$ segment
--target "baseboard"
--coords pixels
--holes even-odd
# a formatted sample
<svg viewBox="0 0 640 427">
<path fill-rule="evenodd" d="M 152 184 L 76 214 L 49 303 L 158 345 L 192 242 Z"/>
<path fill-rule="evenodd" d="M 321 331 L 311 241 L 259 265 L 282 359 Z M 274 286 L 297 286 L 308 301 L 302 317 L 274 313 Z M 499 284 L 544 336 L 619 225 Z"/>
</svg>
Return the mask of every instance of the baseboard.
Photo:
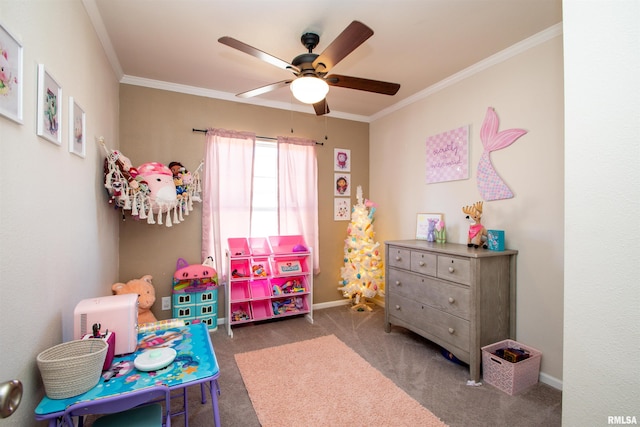
<svg viewBox="0 0 640 427">
<path fill-rule="evenodd" d="M 562 391 L 563 383 L 562 381 L 556 378 L 544 373 L 540 373 L 539 378 L 540 382 L 550 386 L 561 391 Z"/>
</svg>

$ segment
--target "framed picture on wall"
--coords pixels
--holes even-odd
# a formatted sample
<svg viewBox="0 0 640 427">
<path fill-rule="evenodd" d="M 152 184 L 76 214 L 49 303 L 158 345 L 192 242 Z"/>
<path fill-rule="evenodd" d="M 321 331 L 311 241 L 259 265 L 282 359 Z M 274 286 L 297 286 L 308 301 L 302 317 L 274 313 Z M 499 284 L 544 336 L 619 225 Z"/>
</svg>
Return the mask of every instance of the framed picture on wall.
<svg viewBox="0 0 640 427">
<path fill-rule="evenodd" d="M 351 211 L 350 200 L 349 198 L 334 198 L 334 221 L 347 221 L 351 219 L 350 216 Z"/>
<path fill-rule="evenodd" d="M 20 124 L 23 124 L 23 48 L 16 38 L 12 36 L 6 28 L 0 22 L 0 115 L 8 118 Z"/>
<path fill-rule="evenodd" d="M 62 88 L 46 69 L 43 64 L 38 64 L 38 91 L 37 114 L 37 134 L 47 140 L 57 145 L 62 145 Z"/>
<path fill-rule="evenodd" d="M 334 148 L 334 171 L 343 172 L 350 172 L 351 168 L 351 155 L 350 150 L 346 149 L 338 148 Z"/>
<path fill-rule="evenodd" d="M 469 126 L 467 125 L 440 134 L 428 137 L 426 143 L 426 182 L 429 184 L 451 181 L 469 179 Z"/>
<path fill-rule="evenodd" d="M 69 151 L 74 154 L 83 158 L 86 156 L 86 116 L 84 111 L 81 106 L 77 103 L 73 97 L 69 97 Z"/>
<path fill-rule="evenodd" d="M 417 213 L 416 239 L 420 240 L 424 240 L 435 241 L 435 226 L 443 219 L 443 215 L 439 213 Z"/>
<path fill-rule="evenodd" d="M 350 189 L 351 185 L 350 174 L 346 173 L 334 173 L 334 196 L 350 196 Z"/>
</svg>

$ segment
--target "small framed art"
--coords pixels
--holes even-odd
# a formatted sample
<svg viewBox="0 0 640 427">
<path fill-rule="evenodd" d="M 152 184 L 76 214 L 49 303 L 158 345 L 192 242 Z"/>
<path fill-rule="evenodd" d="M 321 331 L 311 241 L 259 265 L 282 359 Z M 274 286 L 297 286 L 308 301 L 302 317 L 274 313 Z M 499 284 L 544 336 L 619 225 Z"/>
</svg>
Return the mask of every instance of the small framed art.
<svg viewBox="0 0 640 427">
<path fill-rule="evenodd" d="M 351 155 L 349 149 L 335 148 L 334 151 L 334 171 L 343 172 L 351 172 Z"/>
<path fill-rule="evenodd" d="M 350 198 L 334 198 L 334 221 L 346 221 L 350 220 L 351 207 L 350 202 Z"/>
<path fill-rule="evenodd" d="M 434 241 L 436 240 L 435 233 L 435 228 L 438 222 L 442 221 L 443 215 L 439 213 L 418 213 L 417 216 L 416 239 L 421 240 Z"/>
<path fill-rule="evenodd" d="M 429 184 L 451 181 L 469 179 L 469 126 L 467 125 L 436 135 L 428 137 L 426 143 L 426 152 L 427 156 L 426 167 L 426 182 Z"/>
<path fill-rule="evenodd" d="M 76 155 L 84 158 L 86 154 L 86 116 L 84 111 L 81 106 L 77 103 L 73 97 L 69 97 L 69 151 Z"/>
<path fill-rule="evenodd" d="M 334 191 L 334 196 L 351 196 L 350 189 L 351 180 L 350 178 L 350 174 L 346 173 L 334 173 L 334 184 L 335 182 Z"/>
<path fill-rule="evenodd" d="M 23 48 L 16 38 L 15 39 L 1 23 L 0 26 L 0 115 L 8 118 L 20 124 L 23 124 Z"/>
<path fill-rule="evenodd" d="M 37 134 L 47 140 L 57 145 L 62 145 L 62 88 L 58 83 L 45 68 L 43 64 L 38 64 L 38 91 L 37 114 Z"/>
</svg>

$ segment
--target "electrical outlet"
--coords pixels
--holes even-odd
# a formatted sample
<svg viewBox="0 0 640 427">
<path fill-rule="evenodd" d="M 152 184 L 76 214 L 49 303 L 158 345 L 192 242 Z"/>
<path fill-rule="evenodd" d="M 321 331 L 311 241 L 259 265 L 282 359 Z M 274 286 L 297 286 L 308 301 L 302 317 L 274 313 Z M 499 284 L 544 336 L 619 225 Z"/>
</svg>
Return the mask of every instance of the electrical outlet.
<svg viewBox="0 0 640 427">
<path fill-rule="evenodd" d="M 171 297 L 162 297 L 162 310 L 170 310 L 171 308 Z"/>
</svg>

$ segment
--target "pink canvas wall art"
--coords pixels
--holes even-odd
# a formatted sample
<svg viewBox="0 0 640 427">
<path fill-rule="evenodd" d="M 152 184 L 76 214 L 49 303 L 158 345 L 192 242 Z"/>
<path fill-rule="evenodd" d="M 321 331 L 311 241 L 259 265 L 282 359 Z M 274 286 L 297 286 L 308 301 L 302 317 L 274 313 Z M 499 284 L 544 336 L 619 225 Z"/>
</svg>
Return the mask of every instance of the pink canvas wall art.
<svg viewBox="0 0 640 427">
<path fill-rule="evenodd" d="M 426 182 L 430 184 L 434 183 L 467 179 L 469 178 L 469 126 L 463 126 L 437 135 L 427 137 L 426 148 Z"/>
</svg>

